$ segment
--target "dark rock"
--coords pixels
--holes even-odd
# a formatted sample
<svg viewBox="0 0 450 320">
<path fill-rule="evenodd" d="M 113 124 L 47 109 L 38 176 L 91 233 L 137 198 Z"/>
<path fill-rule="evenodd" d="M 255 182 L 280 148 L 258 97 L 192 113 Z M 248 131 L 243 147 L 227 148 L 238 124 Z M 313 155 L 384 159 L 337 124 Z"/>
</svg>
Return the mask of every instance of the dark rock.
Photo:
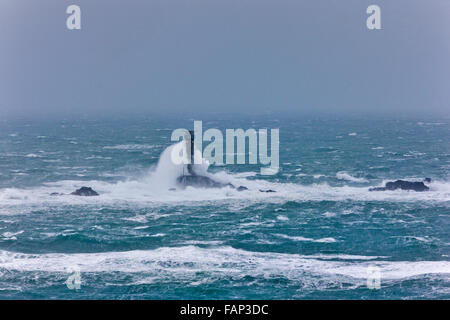
<svg viewBox="0 0 450 320">
<path fill-rule="evenodd" d="M 71 193 L 71 195 L 84 196 L 98 196 L 99 194 L 91 188 L 89 187 L 81 187 L 81 188 Z"/>
<path fill-rule="evenodd" d="M 56 196 L 65 195 L 62 193 L 54 192 L 49 195 L 51 196 Z"/>
<path fill-rule="evenodd" d="M 259 191 L 261 192 L 272 193 L 277 192 L 271 189 L 264 190 L 260 189 Z"/>
<path fill-rule="evenodd" d="M 206 176 L 194 175 L 185 175 L 178 178 L 177 177 L 177 181 L 181 186 L 185 187 L 190 186 L 200 188 L 222 188 L 227 187 L 236 188 L 230 183 L 222 183 L 214 180 Z"/>
<path fill-rule="evenodd" d="M 184 175 L 177 178 L 177 181 L 180 186 L 184 188 L 185 187 L 190 186 L 198 188 L 222 188 L 229 187 L 238 191 L 248 190 L 248 188 L 244 186 L 239 186 L 237 189 L 232 183 L 225 183 L 217 181 L 207 176 L 198 175 L 194 174 L 192 175 Z"/>
<path fill-rule="evenodd" d="M 431 178 L 425 178 L 424 181 L 425 182 L 427 183 L 431 183 Z"/>
<path fill-rule="evenodd" d="M 391 190 L 401 189 L 404 190 L 412 190 L 420 192 L 429 190 L 429 188 L 422 182 L 414 182 L 399 180 L 394 181 L 396 182 L 390 182 L 386 183 L 386 189 Z"/>
<path fill-rule="evenodd" d="M 404 190 L 410 190 L 420 192 L 427 191 L 430 189 L 422 182 L 414 182 L 401 180 L 397 180 L 393 182 L 387 182 L 384 187 L 382 187 L 370 188 L 369 191 L 380 191 L 395 190 L 399 189 Z"/>
</svg>

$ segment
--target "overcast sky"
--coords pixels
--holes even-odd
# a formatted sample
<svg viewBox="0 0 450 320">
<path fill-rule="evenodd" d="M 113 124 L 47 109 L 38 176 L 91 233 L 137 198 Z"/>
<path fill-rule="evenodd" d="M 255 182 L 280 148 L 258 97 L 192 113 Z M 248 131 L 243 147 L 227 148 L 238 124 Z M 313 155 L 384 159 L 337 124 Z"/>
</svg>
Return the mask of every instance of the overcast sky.
<svg viewBox="0 0 450 320">
<path fill-rule="evenodd" d="M 0 116 L 7 118 L 19 115 L 63 115 L 81 113 L 93 116 L 102 113 L 158 113 L 192 111 L 261 113 L 265 112 L 334 113 L 382 113 L 450 115 L 450 0 L 389 0 L 147 0 L 94 0 L 0 0 Z M 71 4 L 80 5 L 82 13 L 81 30 L 67 30 L 66 25 L 66 7 Z M 382 30 L 368 30 L 366 26 L 366 9 L 371 3 L 381 6 Z"/>
</svg>

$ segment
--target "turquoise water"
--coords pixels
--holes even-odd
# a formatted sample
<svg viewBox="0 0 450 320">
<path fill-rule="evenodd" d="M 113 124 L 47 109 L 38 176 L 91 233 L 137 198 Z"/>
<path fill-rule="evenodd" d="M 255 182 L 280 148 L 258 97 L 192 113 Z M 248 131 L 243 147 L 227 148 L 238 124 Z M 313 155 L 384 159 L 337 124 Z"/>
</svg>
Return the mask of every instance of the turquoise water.
<svg viewBox="0 0 450 320">
<path fill-rule="evenodd" d="M 218 178 L 249 187 L 248 191 L 240 192 L 230 189 L 201 190 L 193 189 L 170 191 L 170 174 L 157 166 L 161 153 L 172 144 L 170 134 L 176 128 L 192 128 L 194 120 L 161 119 L 6 121 L 0 123 L 0 298 L 31 299 L 332 299 L 450 299 L 450 120 L 374 120 L 278 118 L 272 117 L 203 120 L 203 128 L 280 128 L 280 172 L 273 176 L 260 176 L 259 165 L 210 166 L 209 171 Z M 425 177 L 433 178 L 429 192 L 420 193 L 404 191 L 369 192 L 368 188 L 393 179 L 421 180 Z M 89 186 L 100 193 L 100 197 L 50 196 L 52 192 L 69 193 L 82 186 Z M 376 267 L 380 275 L 380 289 L 370 289 L 367 285 L 368 267 Z M 75 269 L 80 271 L 81 287 L 77 290 L 70 290 L 65 283 Z M 258 189 L 273 189 L 277 193 L 260 193 Z"/>
</svg>

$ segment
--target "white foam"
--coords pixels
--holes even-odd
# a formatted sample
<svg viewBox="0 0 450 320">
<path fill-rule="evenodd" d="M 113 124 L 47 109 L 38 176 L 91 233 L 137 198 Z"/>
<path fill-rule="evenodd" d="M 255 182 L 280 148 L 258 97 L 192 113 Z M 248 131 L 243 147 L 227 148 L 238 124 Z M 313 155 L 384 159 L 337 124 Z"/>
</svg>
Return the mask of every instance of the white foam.
<svg viewBox="0 0 450 320">
<path fill-rule="evenodd" d="M 344 171 L 342 171 L 337 173 L 336 174 L 336 178 L 340 180 L 344 180 L 348 181 L 361 183 L 368 182 L 368 180 L 364 178 L 358 178 L 351 175 Z"/>
<path fill-rule="evenodd" d="M 151 237 L 163 237 L 167 235 L 164 233 L 159 233 L 151 235 Z"/>
<path fill-rule="evenodd" d="M 325 217 L 335 217 L 336 215 L 336 213 L 332 212 L 328 212 L 328 211 L 323 214 Z"/>
<path fill-rule="evenodd" d="M 84 158 L 87 160 L 97 159 L 104 160 L 110 160 L 113 158 L 111 157 L 95 156 L 91 156 Z"/>
<path fill-rule="evenodd" d="M 308 238 L 300 236 L 290 236 L 282 234 L 273 234 L 276 236 L 287 239 L 295 241 L 305 241 L 309 242 L 326 243 L 332 243 L 337 242 L 337 240 L 331 237 L 316 239 Z"/>
<path fill-rule="evenodd" d="M 148 222 L 146 215 L 138 215 L 134 217 L 130 217 L 122 218 L 122 220 L 131 221 L 133 222 L 144 223 Z"/>
<path fill-rule="evenodd" d="M 155 147 L 155 145 L 141 144 L 120 144 L 122 145 L 107 146 L 103 147 L 103 149 L 107 149 L 126 150 L 140 150 L 151 149 Z"/>
<path fill-rule="evenodd" d="M 198 189 L 189 187 L 182 190 L 177 187 L 176 180 L 185 170 L 185 164 L 175 165 L 171 160 L 171 153 L 174 146 L 185 143 L 181 142 L 165 149 L 161 155 L 157 166 L 147 171 L 142 178 L 125 180 L 113 183 L 95 180 L 87 181 L 66 180 L 47 183 L 40 187 L 26 189 L 8 188 L 0 189 L 0 214 L 7 214 L 11 212 L 25 211 L 26 206 L 32 206 L 41 205 L 47 207 L 54 205 L 70 204 L 75 205 L 80 204 L 113 205 L 117 206 L 133 204 L 188 203 L 210 201 L 235 200 L 247 200 L 248 204 L 260 202 L 282 203 L 286 201 L 321 201 L 325 200 L 338 201 L 348 200 L 363 201 L 367 200 L 376 201 L 433 201 L 444 202 L 450 200 L 450 183 L 446 181 L 434 181 L 430 185 L 430 192 L 411 192 L 399 190 L 386 192 L 369 192 L 367 187 L 357 187 L 349 186 L 333 187 L 325 183 L 306 185 L 291 183 L 270 182 L 262 178 L 250 180 L 246 177 L 255 176 L 254 172 L 231 174 L 224 171 L 213 173 L 208 172 L 208 164 L 205 160 L 201 165 L 194 165 L 195 171 L 221 182 L 230 183 L 236 186 L 246 186 L 248 190 L 240 192 L 229 187 L 218 189 Z M 99 197 L 80 197 L 69 194 L 82 186 L 91 187 L 99 193 Z M 335 174 L 338 179 L 357 183 L 368 182 L 363 178 L 355 177 L 346 172 L 342 171 Z M 261 189 L 277 191 L 273 193 L 260 192 Z M 50 196 L 51 193 L 63 193 L 63 196 Z M 10 210 L 9 206 L 14 206 L 14 210 Z"/>
<path fill-rule="evenodd" d="M 25 231 L 23 230 L 16 232 L 5 232 L 2 234 L 3 240 L 17 240 L 17 238 L 16 236 L 21 234 Z"/>
<path fill-rule="evenodd" d="M 220 189 L 198 189 L 190 187 L 183 190 L 170 191 L 169 189 L 177 186 L 171 180 L 157 179 L 151 174 L 144 179 L 124 181 L 116 183 L 110 183 L 96 180 L 88 181 L 65 180 L 52 183 L 47 183 L 41 187 L 27 189 L 7 188 L 0 189 L 0 214 L 7 214 L 11 211 L 17 212 L 22 211 L 26 212 L 28 207 L 40 205 L 47 208 L 52 206 L 89 204 L 96 205 L 114 205 L 118 207 L 131 204 L 142 205 L 152 204 L 183 203 L 193 206 L 196 202 L 227 201 L 236 201 L 243 200 L 247 201 L 247 205 L 264 202 L 281 204 L 287 201 L 343 201 L 347 200 L 360 201 L 421 202 L 425 201 L 442 203 L 450 201 L 450 183 L 442 181 L 435 181 L 431 183 L 429 192 L 419 192 L 399 190 L 382 192 L 368 192 L 369 187 L 353 187 L 349 186 L 333 187 L 325 183 L 306 185 L 291 183 L 278 183 L 261 180 L 250 180 L 235 177 L 225 172 L 220 172 L 213 175 L 216 179 L 225 180 L 237 186 L 242 185 L 250 189 L 240 192 L 229 187 Z M 97 197 L 85 197 L 73 196 L 68 194 L 83 186 L 90 186 L 101 195 Z M 260 189 L 271 189 L 277 191 L 273 193 L 259 192 Z M 52 192 L 63 193 L 63 196 L 50 196 Z M 176 180 L 176 174 L 171 177 Z M 15 210 L 10 209 L 11 205 Z"/>
<path fill-rule="evenodd" d="M 33 158 L 38 158 L 42 156 L 32 153 L 28 154 L 24 157 Z"/>
<path fill-rule="evenodd" d="M 240 178 L 245 178 L 255 176 L 259 173 L 253 172 L 240 172 L 242 173 L 238 173 L 234 174 L 235 177 Z"/>
<path fill-rule="evenodd" d="M 21 271 L 61 272 L 67 272 L 69 267 L 78 266 L 82 273 L 95 272 L 121 272 L 141 274 L 141 277 L 154 276 L 163 282 L 165 277 L 178 278 L 195 277 L 200 272 L 220 277 L 231 276 L 240 278 L 245 276 L 260 277 L 282 276 L 292 280 L 299 280 L 307 273 L 323 276 L 322 281 L 328 278 L 331 280 L 337 276 L 344 276 L 355 279 L 360 279 L 356 282 L 364 286 L 368 268 L 375 265 L 380 270 L 382 281 L 404 279 L 431 274 L 443 275 L 447 280 L 450 273 L 450 261 L 381 261 L 379 257 L 343 255 L 320 255 L 308 256 L 296 254 L 265 252 L 252 252 L 225 246 L 202 248 L 190 245 L 179 247 L 164 247 L 152 250 L 140 250 L 120 252 L 87 253 L 65 254 L 61 253 L 39 254 L 29 254 L 0 251 L 0 269 Z"/>
</svg>

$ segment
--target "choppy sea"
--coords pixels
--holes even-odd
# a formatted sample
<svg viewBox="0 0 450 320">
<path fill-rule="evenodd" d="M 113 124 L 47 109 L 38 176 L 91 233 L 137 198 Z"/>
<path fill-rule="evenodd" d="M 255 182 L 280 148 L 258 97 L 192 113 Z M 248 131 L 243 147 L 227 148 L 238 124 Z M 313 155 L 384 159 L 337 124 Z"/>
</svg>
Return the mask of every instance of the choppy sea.
<svg viewBox="0 0 450 320">
<path fill-rule="evenodd" d="M 247 191 L 239 192 L 230 188 L 170 190 L 170 172 L 158 162 L 163 151 L 174 143 L 169 140 L 175 128 L 192 128 L 194 120 L 142 118 L 138 119 L 18 120 L 0 122 L 0 299 L 11 299 L 450 299 L 450 119 L 420 120 L 353 119 L 272 117 L 203 120 L 203 128 L 280 128 L 280 170 L 275 176 L 260 175 L 260 165 L 236 165 L 210 166 L 209 172 L 220 179 L 249 187 Z M 397 179 L 421 181 L 425 176 L 432 179 L 429 192 L 400 191 L 368 192 L 369 188 Z M 99 197 L 80 197 L 67 194 L 82 186 L 91 187 L 99 193 Z M 71 279 L 79 279 L 79 289 L 69 285 Z M 273 189 L 275 193 L 262 193 L 258 189 Z M 51 196 L 55 192 L 65 195 Z"/>
</svg>

